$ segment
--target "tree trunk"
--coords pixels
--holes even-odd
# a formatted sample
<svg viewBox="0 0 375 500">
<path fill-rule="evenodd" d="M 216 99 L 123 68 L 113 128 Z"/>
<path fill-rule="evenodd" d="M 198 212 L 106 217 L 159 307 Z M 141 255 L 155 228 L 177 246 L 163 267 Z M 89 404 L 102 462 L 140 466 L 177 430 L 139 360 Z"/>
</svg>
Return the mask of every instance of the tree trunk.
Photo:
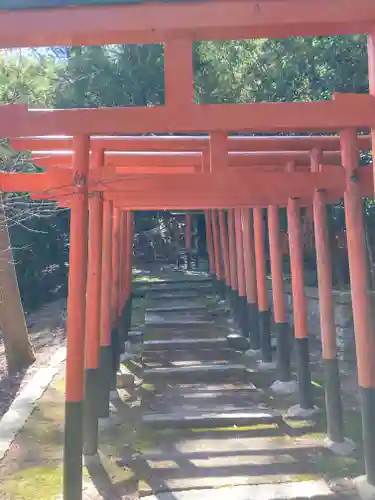
<svg viewBox="0 0 375 500">
<path fill-rule="evenodd" d="M 29 340 L 27 328 L 18 285 L 10 242 L 9 234 L 3 207 L 0 205 L 0 325 L 4 342 L 8 371 L 9 375 L 15 373 L 30 366 L 35 360 L 33 349 Z"/>
</svg>

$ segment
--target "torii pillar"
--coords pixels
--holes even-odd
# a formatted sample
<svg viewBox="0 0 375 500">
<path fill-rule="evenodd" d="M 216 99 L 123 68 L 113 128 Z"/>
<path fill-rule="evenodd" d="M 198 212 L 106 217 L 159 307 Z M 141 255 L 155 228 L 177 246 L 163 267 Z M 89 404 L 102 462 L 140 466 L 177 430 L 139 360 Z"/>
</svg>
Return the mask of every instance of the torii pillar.
<svg viewBox="0 0 375 500">
<path fill-rule="evenodd" d="M 63 492 L 64 500 L 80 500 L 82 496 L 82 460 L 83 444 L 84 358 L 87 265 L 88 221 L 88 193 L 87 178 L 89 170 L 89 162 L 90 140 L 88 136 L 79 136 L 73 138 L 73 175 L 76 180 L 76 192 L 72 199 L 70 226 L 69 286 L 68 291 L 67 330 L 66 393 L 64 445 L 63 472 Z"/>
<path fill-rule="evenodd" d="M 369 287 L 369 278 L 365 237 L 363 203 L 355 174 L 359 164 L 356 130 L 348 129 L 340 133 L 343 166 L 347 173 L 346 189 L 344 198 L 351 290 L 356 349 L 359 390 L 362 420 L 363 446 L 366 473 L 366 477 L 358 479 L 358 487 L 364 498 L 375 498 L 375 427 L 374 423 L 375 407 L 375 340 L 371 293 Z"/>
</svg>

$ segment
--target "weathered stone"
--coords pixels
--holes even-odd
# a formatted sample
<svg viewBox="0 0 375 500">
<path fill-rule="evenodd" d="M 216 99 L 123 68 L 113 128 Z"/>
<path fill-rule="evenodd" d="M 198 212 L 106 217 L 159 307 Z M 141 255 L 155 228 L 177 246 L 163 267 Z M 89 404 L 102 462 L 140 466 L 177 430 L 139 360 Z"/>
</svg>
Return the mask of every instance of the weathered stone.
<svg viewBox="0 0 375 500">
<path fill-rule="evenodd" d="M 234 349 L 241 350 L 248 350 L 250 346 L 250 344 L 249 339 L 246 338 L 240 334 L 234 333 L 232 333 L 227 336 L 228 345 Z"/>
</svg>

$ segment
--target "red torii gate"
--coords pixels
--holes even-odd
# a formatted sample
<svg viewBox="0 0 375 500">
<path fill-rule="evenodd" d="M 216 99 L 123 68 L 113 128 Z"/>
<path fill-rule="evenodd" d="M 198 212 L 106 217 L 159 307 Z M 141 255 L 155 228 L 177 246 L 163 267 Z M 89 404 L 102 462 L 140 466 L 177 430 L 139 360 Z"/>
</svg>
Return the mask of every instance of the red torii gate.
<svg viewBox="0 0 375 500">
<path fill-rule="evenodd" d="M 295 326 L 298 350 L 301 404 L 310 407 L 307 337 L 300 227 L 298 214 L 299 202 L 292 196 L 308 200 L 313 196 L 320 290 L 326 300 L 321 312 L 323 337 L 331 339 L 324 347 L 327 373 L 337 383 L 337 363 L 332 341 L 332 287 L 327 275 L 327 244 L 324 208 L 327 200 L 323 191 L 344 192 L 362 415 L 367 481 L 375 487 L 375 430 L 372 421 L 375 404 L 375 342 L 368 289 L 361 195 L 368 184 L 359 168 L 356 129 L 375 129 L 375 37 L 369 36 L 369 58 L 370 94 L 336 95 L 333 101 L 302 103 L 264 103 L 233 105 L 194 105 L 192 42 L 198 40 L 234 39 L 252 37 L 270 37 L 373 33 L 375 22 L 375 5 L 373 0 L 349 0 L 302 2 L 291 0 L 212 0 L 207 2 L 155 3 L 135 5 L 68 7 L 34 10 L 0 11 L 0 47 L 126 43 L 165 43 L 166 105 L 161 107 L 39 111 L 16 106 L 1 109 L 0 135 L 10 137 L 55 134 L 73 135 L 73 166 L 71 174 L 60 169 L 53 174 L 17 174 L 1 174 L 0 183 L 3 190 L 31 191 L 50 189 L 52 198 L 59 198 L 64 192 L 60 182 L 69 178 L 72 194 L 70 268 L 69 278 L 66 439 L 64 469 L 64 500 L 80 499 L 82 478 L 81 439 L 85 314 L 88 193 L 105 178 L 89 170 L 90 135 L 205 132 L 210 134 L 210 173 L 178 174 L 179 178 L 168 175 L 167 187 L 174 189 L 183 182 L 189 190 L 197 188 L 196 175 L 208 190 L 204 198 L 193 200 L 203 208 L 230 208 L 228 224 L 229 240 L 227 274 L 231 288 L 243 297 L 248 288 L 252 298 L 257 287 L 259 310 L 265 313 L 264 267 L 261 242 L 263 227 L 262 207 L 271 203 L 272 187 L 282 194 L 272 204 L 288 205 Z M 228 173 L 228 132 L 267 132 L 330 131 L 339 132 L 343 171 L 329 176 L 318 170 L 319 147 L 312 162 L 314 173 L 296 172 L 253 172 Z M 245 261 L 240 248 L 249 257 L 245 242 L 249 243 L 251 236 L 246 227 L 249 214 L 238 210 L 254 204 L 254 252 L 256 259 L 256 288 L 243 279 Z M 116 183 L 119 190 L 126 190 L 129 182 L 133 181 L 131 206 L 117 205 L 125 209 L 142 208 L 142 189 L 157 188 L 160 180 L 134 174 L 134 179 Z M 232 203 L 232 197 L 225 197 L 224 186 L 228 181 L 236 189 L 245 184 L 259 188 L 239 191 L 241 203 Z M 104 195 L 104 212 L 121 200 L 110 192 L 114 189 L 101 184 Z M 151 201 L 161 209 L 166 202 L 174 205 L 180 200 L 169 198 L 173 193 L 169 190 L 165 202 L 156 197 Z M 103 218 L 103 235 L 111 235 L 111 218 Z M 220 263 L 217 233 L 215 229 L 213 240 L 216 264 Z M 103 278 L 107 286 L 110 281 L 109 270 L 118 256 L 117 249 Z M 109 264 L 110 244 L 108 238 L 103 246 L 104 260 Z M 280 267 L 274 259 L 273 275 L 280 281 Z M 267 356 L 268 339 L 261 337 L 263 354 Z M 130 228 L 129 219 L 122 231 L 118 230 L 115 241 Z M 188 192 L 184 208 L 191 208 L 192 191 Z M 271 209 L 274 219 L 271 227 L 277 227 L 277 211 Z M 219 212 L 219 226 L 224 232 L 223 217 Z M 263 329 L 267 321 L 266 315 L 262 315 Z M 334 407 L 327 401 L 328 410 L 334 412 Z M 215 265 L 216 273 L 221 276 L 219 266 Z M 215 198 L 214 191 L 219 190 L 219 197 Z"/>
</svg>

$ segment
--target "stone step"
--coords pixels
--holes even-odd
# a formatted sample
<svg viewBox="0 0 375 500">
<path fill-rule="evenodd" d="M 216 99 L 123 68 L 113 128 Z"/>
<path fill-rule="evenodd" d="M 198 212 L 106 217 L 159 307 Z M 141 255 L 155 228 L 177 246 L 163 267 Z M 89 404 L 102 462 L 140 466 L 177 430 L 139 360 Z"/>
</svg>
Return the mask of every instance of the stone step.
<svg viewBox="0 0 375 500">
<path fill-rule="evenodd" d="M 174 301 L 179 300 L 194 299 L 198 300 L 200 298 L 200 294 L 196 291 L 187 291 L 183 290 L 181 291 L 168 292 L 162 291 L 156 294 L 147 293 L 146 297 L 148 302 L 154 301 L 154 302 L 163 300 L 166 301 Z"/>
<path fill-rule="evenodd" d="M 163 284 L 159 282 L 153 284 L 149 289 L 147 293 L 162 293 L 166 291 L 195 290 L 199 291 L 202 290 L 213 289 L 213 285 L 212 282 L 208 281 L 195 282 L 191 281 L 184 282 L 179 282 L 181 283 L 173 282 Z"/>
<path fill-rule="evenodd" d="M 168 305 L 156 307 L 148 307 L 146 313 L 152 314 L 152 313 L 156 314 L 165 313 L 174 313 L 178 312 L 183 313 L 190 313 L 192 314 L 198 312 L 209 312 L 207 306 L 201 305 L 195 304 L 197 305 Z"/>
<path fill-rule="evenodd" d="M 192 314 L 188 315 L 177 313 L 154 313 L 147 310 L 145 314 L 145 325 L 149 327 L 176 328 L 210 327 L 216 323 L 213 320 L 196 317 Z"/>
<path fill-rule="evenodd" d="M 146 364 L 157 363 L 162 365 L 165 363 L 176 363 L 180 361 L 187 362 L 230 360 L 236 359 L 240 356 L 237 352 L 230 348 L 222 347 L 215 349 L 208 349 L 204 348 L 200 349 L 176 349 L 172 351 L 164 350 L 156 351 L 146 351 L 143 355 L 143 362 Z"/>
<path fill-rule="evenodd" d="M 193 284 L 212 283 L 212 278 L 209 276 L 195 276 L 197 277 L 187 278 L 166 279 L 162 279 L 154 282 L 149 282 L 146 284 L 140 282 L 136 285 L 136 289 L 141 288 L 145 288 L 150 287 L 167 285 L 174 284 L 185 284 L 189 283 Z"/>
<path fill-rule="evenodd" d="M 177 430 L 174 434 L 170 435 L 168 440 L 161 430 L 157 432 L 158 443 L 156 447 L 143 452 L 143 456 L 149 459 L 163 457 L 172 460 L 182 456 L 186 457 L 186 459 L 203 458 L 211 455 L 220 456 L 226 456 L 250 453 L 253 455 L 273 455 L 275 456 L 289 452 L 293 452 L 297 456 L 301 456 L 305 454 L 327 453 L 327 449 L 324 442 L 325 439 L 323 435 L 313 436 L 304 436 L 297 438 L 293 438 L 287 435 L 282 434 L 263 437 L 255 437 L 251 430 L 239 431 L 221 431 L 221 438 L 213 437 L 210 431 L 196 433 L 196 432 L 186 435 Z"/>
<path fill-rule="evenodd" d="M 163 340 L 145 340 L 143 344 L 144 350 L 144 355 L 146 355 L 150 352 L 159 351 L 173 351 L 179 349 L 189 349 L 193 350 L 206 349 L 216 349 L 224 347 L 228 347 L 228 343 L 226 337 L 219 337 L 205 338 L 199 337 L 201 338 L 178 338 Z"/>
<path fill-rule="evenodd" d="M 143 374 L 145 382 L 159 381 L 164 380 L 167 382 L 172 379 L 174 383 L 186 382 L 195 383 L 203 381 L 216 381 L 233 380 L 234 377 L 239 380 L 243 380 L 246 378 L 247 372 L 245 368 L 242 364 L 211 364 L 206 363 L 183 367 L 153 368 L 148 368 L 144 369 Z"/>
<path fill-rule="evenodd" d="M 154 394 L 153 399 L 144 406 L 156 412 L 165 412 L 166 408 L 173 413 L 177 411 L 201 411 L 199 410 L 209 411 L 213 408 L 220 408 L 226 411 L 234 411 L 240 409 L 248 409 L 257 405 L 265 399 L 264 393 L 257 390 L 254 386 L 250 385 L 245 389 L 215 391 L 194 389 L 188 390 L 180 390 L 181 385 L 177 385 L 172 392 L 168 388 L 164 394 Z"/>
<path fill-rule="evenodd" d="M 197 326 L 196 324 L 184 325 L 180 327 L 170 325 L 156 326 L 145 324 L 145 339 L 150 340 L 158 339 L 161 340 L 187 339 L 212 338 L 223 337 L 228 333 L 228 329 L 212 324 L 209 327 L 205 326 Z"/>
<path fill-rule="evenodd" d="M 172 299 L 168 298 L 164 300 L 164 301 L 157 297 L 156 299 L 147 300 L 147 309 L 149 310 L 153 308 L 157 308 L 161 307 L 166 308 L 181 307 L 192 308 L 197 307 L 202 307 L 202 304 L 198 296 L 196 297 L 184 298 L 179 297 L 175 297 Z"/>
<path fill-rule="evenodd" d="M 280 423 L 283 420 L 280 414 L 272 410 L 261 410 L 257 408 L 241 408 L 234 410 L 224 410 L 218 408 L 205 411 L 195 411 L 191 410 L 183 412 L 182 410 L 168 413 L 144 412 L 142 416 L 142 420 L 143 424 L 152 426 L 154 428 L 214 428 L 238 426 L 239 427 Z"/>
<path fill-rule="evenodd" d="M 143 496 L 143 500 L 249 500 L 305 500 L 309 499 L 324 500 L 339 500 L 340 496 L 336 495 L 329 485 L 325 480 L 317 478 L 316 480 L 302 481 L 290 482 L 292 481 L 269 484 L 260 484 L 232 486 L 214 487 L 202 487 L 197 489 L 170 491 L 148 495 L 147 490 L 139 493 Z"/>
</svg>

